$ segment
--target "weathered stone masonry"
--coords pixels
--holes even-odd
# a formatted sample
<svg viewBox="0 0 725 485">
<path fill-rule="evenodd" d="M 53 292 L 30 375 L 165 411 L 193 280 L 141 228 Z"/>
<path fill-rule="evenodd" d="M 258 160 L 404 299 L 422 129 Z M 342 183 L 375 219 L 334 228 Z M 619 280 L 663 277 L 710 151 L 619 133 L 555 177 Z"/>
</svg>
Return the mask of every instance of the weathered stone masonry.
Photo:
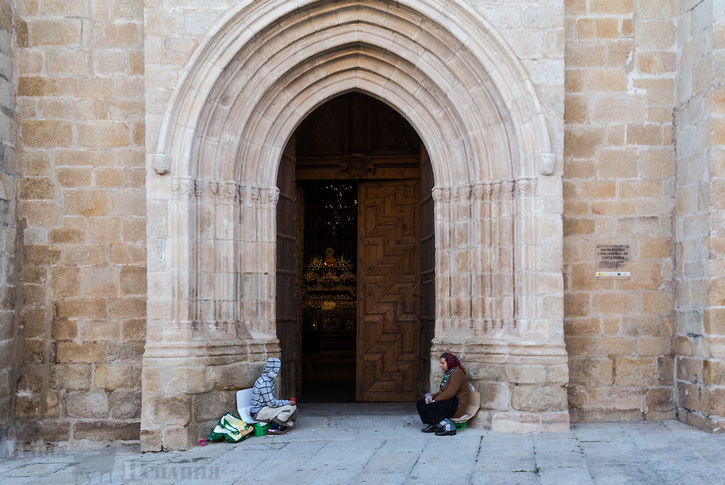
<svg viewBox="0 0 725 485">
<path fill-rule="evenodd" d="M 567 1 L 567 32 L 564 197 L 565 279 L 565 329 L 570 368 L 569 405 L 574 420 L 656 419 L 676 416 L 673 388 L 674 260 L 672 217 L 674 206 L 674 136 L 672 124 L 675 73 L 677 68 L 675 1 Z M 628 244 L 632 253 L 631 280 L 595 280 L 595 252 L 598 244 Z"/>
<path fill-rule="evenodd" d="M 677 203 L 675 213 L 676 266 L 675 371 L 675 389 L 680 420 L 716 433 L 725 431 L 725 274 L 723 236 L 723 211 L 725 207 L 725 163 L 725 30 L 725 9 L 721 2 L 683 2 L 677 13 L 680 27 L 677 48 L 679 62 L 676 83 L 675 121 L 677 145 L 676 176 Z"/>
<path fill-rule="evenodd" d="M 17 320 L 15 311 L 17 270 L 16 257 L 16 199 L 15 193 L 17 169 L 16 158 L 15 70 L 14 11 L 14 3 L 3 0 L 0 4 L 0 459 L 12 453 L 15 447 L 14 403 L 16 368 Z"/>
<path fill-rule="evenodd" d="M 722 226 L 725 11 L 717 0 L 508 0 L 287 2 L 279 0 L 231 1 L 153 0 L 0 0 L 0 265 L 3 280 L 0 317 L 0 450 L 12 450 L 16 429 L 19 446 L 45 446 L 45 442 L 140 441 L 147 450 L 189 447 L 233 401 L 233 390 L 251 385 L 265 358 L 279 352 L 275 329 L 275 243 L 276 173 L 281 153 L 296 124 L 318 105 L 346 90 L 359 90 L 396 107 L 419 133 L 433 166 L 436 237 L 436 324 L 432 355 L 447 349 L 460 354 L 485 402 L 475 424 L 503 431 L 530 432 L 564 429 L 573 421 L 677 418 L 712 432 L 721 432 L 725 406 L 725 363 Z M 632 255 L 630 280 L 594 279 L 597 244 L 628 244 Z"/>
<path fill-rule="evenodd" d="M 18 207 L 20 258 L 18 313 L 21 340 L 15 411 L 19 440 L 26 445 L 47 442 L 109 439 L 119 441 L 139 439 L 141 357 L 145 340 L 146 287 L 144 153 L 143 9 L 140 1 L 104 2 L 16 2 L 16 38 L 18 46 L 18 164 L 21 178 L 18 184 Z"/>
<path fill-rule="evenodd" d="M 565 389 L 567 377 L 562 328 L 560 178 L 554 173 L 561 150 L 549 141 L 549 126 L 562 121 L 542 108 L 518 60 L 475 12 L 460 4 L 442 14 L 443 4 L 435 1 L 399 4 L 372 2 L 313 3 L 298 9 L 286 2 L 244 3 L 229 13 L 197 50 L 181 84 L 174 90 L 150 79 L 154 92 L 168 91 L 168 104 L 147 105 L 147 124 L 149 225 L 158 229 L 151 244 L 162 258 L 149 261 L 149 328 L 144 367 L 142 448 L 152 450 L 190 446 L 215 417 L 207 413 L 212 403 L 221 410 L 231 402 L 231 391 L 252 375 L 265 354 L 275 349 L 274 300 L 276 169 L 286 142 L 299 121 L 327 98 L 354 89 L 379 97 L 406 114 L 427 147 L 433 165 L 436 230 L 436 343 L 486 364 L 481 347 L 501 372 L 481 372 L 475 380 L 492 384 L 486 398 L 496 405 L 481 417 L 497 430 L 537 431 L 569 428 Z M 185 386 L 160 386 L 156 375 L 162 375 Z M 535 392 L 549 397 L 536 405 L 524 404 Z M 158 62 L 147 59 L 147 73 Z"/>
</svg>

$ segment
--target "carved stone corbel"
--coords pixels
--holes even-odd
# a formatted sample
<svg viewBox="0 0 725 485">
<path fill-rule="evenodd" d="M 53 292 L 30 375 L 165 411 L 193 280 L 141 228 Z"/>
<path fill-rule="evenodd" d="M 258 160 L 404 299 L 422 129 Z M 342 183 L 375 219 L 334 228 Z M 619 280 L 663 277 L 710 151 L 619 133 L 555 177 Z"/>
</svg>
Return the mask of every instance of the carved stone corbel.
<svg viewBox="0 0 725 485">
<path fill-rule="evenodd" d="M 543 175 L 553 175 L 556 165 L 556 155 L 552 153 L 538 155 L 537 160 L 540 172 Z"/>
<path fill-rule="evenodd" d="M 171 159 L 170 155 L 161 153 L 151 155 L 152 165 L 155 171 L 159 175 L 165 175 L 170 173 L 171 165 Z"/>
</svg>

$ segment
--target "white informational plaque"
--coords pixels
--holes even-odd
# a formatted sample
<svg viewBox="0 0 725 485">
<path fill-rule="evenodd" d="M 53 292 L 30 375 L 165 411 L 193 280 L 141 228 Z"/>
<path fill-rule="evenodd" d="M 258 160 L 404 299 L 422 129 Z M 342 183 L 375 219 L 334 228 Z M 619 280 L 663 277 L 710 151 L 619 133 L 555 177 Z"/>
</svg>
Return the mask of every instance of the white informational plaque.
<svg viewBox="0 0 725 485">
<path fill-rule="evenodd" d="M 630 279 L 630 245 L 597 245 L 596 256 L 596 279 Z"/>
</svg>

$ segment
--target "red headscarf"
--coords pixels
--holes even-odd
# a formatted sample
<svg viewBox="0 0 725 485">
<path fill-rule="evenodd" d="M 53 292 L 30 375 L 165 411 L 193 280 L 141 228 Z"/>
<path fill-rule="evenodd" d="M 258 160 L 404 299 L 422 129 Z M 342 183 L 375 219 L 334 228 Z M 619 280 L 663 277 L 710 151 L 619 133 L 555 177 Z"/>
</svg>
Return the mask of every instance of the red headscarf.
<svg viewBox="0 0 725 485">
<path fill-rule="evenodd" d="M 450 372 L 456 368 L 460 368 L 465 374 L 465 371 L 462 366 L 458 358 L 454 355 L 446 352 L 444 354 L 447 364 L 447 368 L 449 373 Z"/>
</svg>

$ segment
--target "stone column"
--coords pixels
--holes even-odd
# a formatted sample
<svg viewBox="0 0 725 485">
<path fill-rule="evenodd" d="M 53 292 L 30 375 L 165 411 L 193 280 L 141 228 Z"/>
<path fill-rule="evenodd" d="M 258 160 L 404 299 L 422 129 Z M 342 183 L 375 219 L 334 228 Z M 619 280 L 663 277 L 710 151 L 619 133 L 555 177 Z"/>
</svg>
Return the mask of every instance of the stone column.
<svg viewBox="0 0 725 485">
<path fill-rule="evenodd" d="M 725 432 L 725 263 L 725 234 L 723 230 L 723 214 L 725 209 L 725 99 L 722 86 L 725 81 L 725 41 L 721 33 L 725 27 L 724 10 L 713 6 L 718 2 L 702 2 L 689 9 L 681 8 L 679 20 L 678 52 L 677 103 L 675 112 L 677 132 L 677 200 L 675 222 L 677 261 L 676 272 L 677 292 L 675 353 L 675 384 L 678 419 L 710 432 Z"/>
<path fill-rule="evenodd" d="M 232 181 L 213 181 L 174 176 L 169 182 L 170 194 L 159 189 L 157 201 L 150 201 L 149 224 L 167 229 L 156 229 L 153 258 L 156 262 L 149 261 L 149 332 L 143 364 L 143 402 L 141 440 L 142 450 L 149 451 L 188 449 L 208 434 L 214 423 L 226 412 L 235 408 L 235 391 L 252 386 L 260 373 L 266 358 L 280 354 L 274 322 L 275 281 L 274 262 L 275 240 L 275 207 L 278 195 L 278 189 L 241 186 Z M 157 182 L 157 175 L 148 175 Z"/>
<path fill-rule="evenodd" d="M 482 394 L 482 411 L 477 418 L 478 424 L 503 432 L 555 432 L 568 430 L 569 420 L 567 401 L 568 365 L 563 340 L 563 285 L 561 271 L 561 195 L 549 181 L 538 188 L 536 179 L 520 179 L 513 181 L 484 182 L 471 187 L 437 188 L 432 192 L 436 203 L 437 318 L 431 358 L 435 364 L 442 352 L 452 352 L 460 357 L 468 371 L 469 382 Z M 432 365 L 433 385 L 441 378 L 437 365 Z M 545 261 L 539 256 L 548 252 L 559 256 Z M 439 309 L 439 302 L 450 302 Z"/>
</svg>

